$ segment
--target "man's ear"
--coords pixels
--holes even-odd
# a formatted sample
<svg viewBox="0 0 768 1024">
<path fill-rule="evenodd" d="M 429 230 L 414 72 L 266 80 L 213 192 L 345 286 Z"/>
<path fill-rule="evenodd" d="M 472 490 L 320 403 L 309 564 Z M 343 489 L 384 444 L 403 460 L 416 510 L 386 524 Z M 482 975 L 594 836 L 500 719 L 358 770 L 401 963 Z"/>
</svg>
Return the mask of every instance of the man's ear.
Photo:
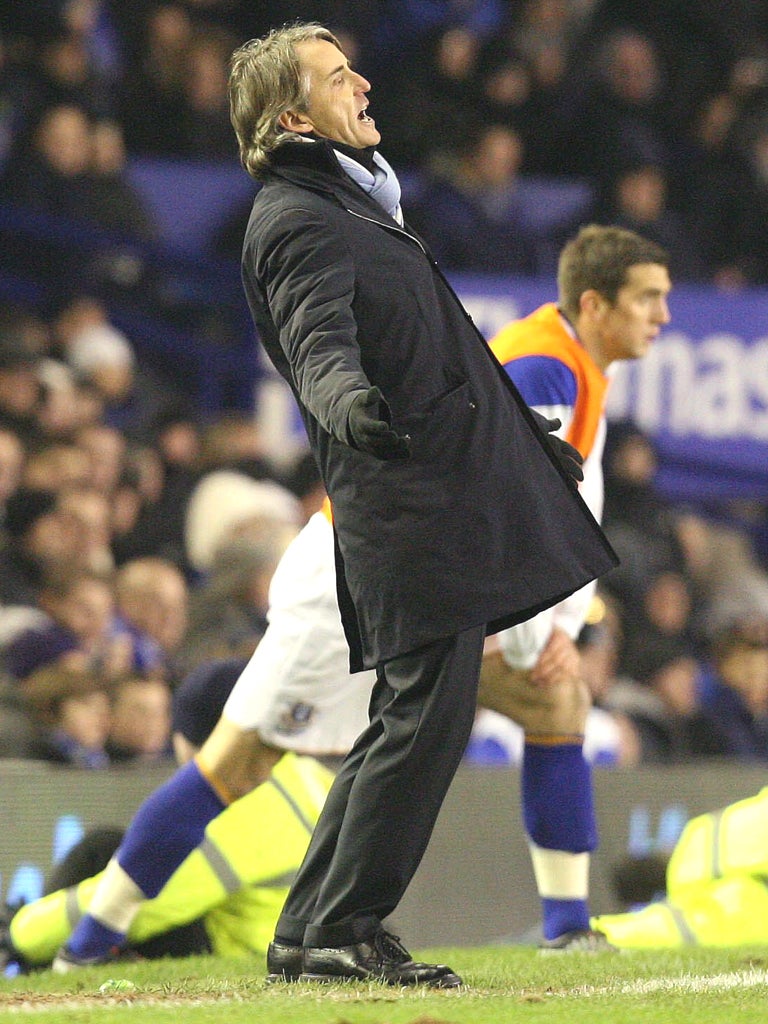
<svg viewBox="0 0 768 1024">
<path fill-rule="evenodd" d="M 289 110 L 282 113 L 278 120 L 280 125 L 286 130 L 303 134 L 314 131 L 314 126 L 306 115 L 292 110 Z"/>
<path fill-rule="evenodd" d="M 581 312 L 593 317 L 599 316 L 609 305 L 604 297 L 596 289 L 586 289 L 580 297 L 580 308 Z"/>
</svg>

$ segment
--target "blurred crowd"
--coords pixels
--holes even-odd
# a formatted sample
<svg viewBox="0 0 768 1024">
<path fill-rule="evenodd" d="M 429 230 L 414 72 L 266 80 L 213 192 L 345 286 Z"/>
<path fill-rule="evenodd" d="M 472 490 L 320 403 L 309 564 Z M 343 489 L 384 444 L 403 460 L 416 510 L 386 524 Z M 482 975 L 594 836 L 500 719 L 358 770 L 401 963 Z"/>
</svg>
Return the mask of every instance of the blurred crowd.
<svg viewBox="0 0 768 1024">
<path fill-rule="evenodd" d="M 266 628 L 267 592 L 272 573 L 288 541 L 320 504 L 324 496 L 313 464 L 304 454 L 278 467 L 266 457 L 254 416 L 228 412 L 202 420 L 191 405 L 140 369 L 127 337 L 112 325 L 100 300 L 81 294 L 61 309 L 53 322 L 5 306 L 0 324 L 0 665 L 2 669 L 0 756 L 28 756 L 94 767 L 169 757 L 170 699 L 175 686 L 199 663 L 222 657 L 247 657 Z"/>
<path fill-rule="evenodd" d="M 236 44 L 295 17 L 319 19 L 336 31 L 355 65 L 374 82 L 371 109 L 383 134 L 383 150 L 404 178 L 410 220 L 422 230 L 447 269 L 526 273 L 548 270 L 554 248 L 580 222 L 609 220 L 643 231 L 671 250 L 675 277 L 733 287 L 768 283 L 768 245 L 761 227 L 768 204 L 768 12 L 758 0 L 629 3 L 624 0 L 344 0 L 296 3 L 229 0 L 37 0 L 3 7 L 0 17 L 0 148 L 5 196 L 40 209 L 89 219 L 103 227 L 150 239 L 157 225 L 124 179 L 126 156 L 236 161 L 226 90 L 228 57 Z M 226 253 L 239 249 L 243 211 L 236 211 L 210 246 Z M 543 202 L 528 202 L 530 179 L 583 184 L 577 193 L 554 189 Z"/>
<path fill-rule="evenodd" d="M 561 241 L 589 219 L 630 227 L 669 249 L 674 279 L 731 288 L 768 282 L 768 8 L 757 0 L 628 3 L 623 0 L 371 0 L 290 3 L 231 0 L 38 0 L 0 6 L 0 206 L 24 210 L 25 236 L 1 223 L 4 265 L 0 278 L 0 648 L 1 665 L 0 756 L 25 756 L 93 767 L 168 758 L 170 696 L 182 677 L 207 658 L 248 655 L 264 631 L 269 578 L 286 544 L 323 499 L 315 468 L 303 455 L 272 463 L 252 414 L 200 411 L 183 381 L 150 366 L 114 319 L 103 281 L 75 247 L 54 247 L 45 227 L 30 245 L 38 214 L 153 246 L 160 234 L 156 217 L 125 171 L 132 157 L 237 163 L 226 93 L 228 56 L 238 43 L 295 17 L 319 19 L 337 32 L 355 67 L 372 80 L 371 110 L 383 135 L 382 149 L 403 178 L 405 212 L 447 270 L 531 274 L 550 272 Z M 631 764 L 716 756 L 768 762 L 768 588 L 765 535 L 665 503 L 654 487 L 655 462 L 651 442 L 630 425 L 614 424 L 606 452 L 606 528 L 623 562 L 604 582 L 579 644 L 596 702 L 588 745 L 596 762 Z M 515 759 L 520 737 L 481 714 L 471 750 L 478 759 Z M 201 256 L 235 259 L 238 254 L 248 203 L 219 225 Z M 157 283 L 138 276 L 131 252 L 121 249 L 108 270 L 146 301 Z"/>
</svg>

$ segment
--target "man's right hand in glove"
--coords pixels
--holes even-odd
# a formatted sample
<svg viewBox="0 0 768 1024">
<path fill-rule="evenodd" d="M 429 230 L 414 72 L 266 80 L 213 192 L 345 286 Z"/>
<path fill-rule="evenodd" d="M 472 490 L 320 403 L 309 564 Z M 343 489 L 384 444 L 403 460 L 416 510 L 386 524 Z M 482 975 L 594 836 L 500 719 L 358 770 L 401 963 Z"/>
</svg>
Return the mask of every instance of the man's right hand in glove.
<svg viewBox="0 0 768 1024">
<path fill-rule="evenodd" d="M 579 451 L 566 441 L 560 438 L 555 432 L 561 425 L 561 421 L 557 418 L 549 419 L 534 409 L 531 409 L 534 419 L 544 435 L 547 446 L 558 462 L 568 475 L 572 484 L 576 486 L 583 480 L 584 476 L 582 467 L 583 458 Z"/>
<path fill-rule="evenodd" d="M 348 430 L 351 446 L 384 461 L 408 459 L 410 455 L 410 436 L 400 435 L 392 429 L 390 410 L 379 388 L 374 386 L 356 396 L 350 406 L 348 416 Z"/>
</svg>

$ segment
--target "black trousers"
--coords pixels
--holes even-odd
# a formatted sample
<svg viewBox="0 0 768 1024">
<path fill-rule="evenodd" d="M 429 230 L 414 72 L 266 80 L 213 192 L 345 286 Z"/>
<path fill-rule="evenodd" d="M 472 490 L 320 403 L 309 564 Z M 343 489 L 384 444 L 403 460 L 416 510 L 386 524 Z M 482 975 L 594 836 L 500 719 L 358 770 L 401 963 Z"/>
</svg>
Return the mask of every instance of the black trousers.
<svg viewBox="0 0 768 1024">
<path fill-rule="evenodd" d="M 474 718 L 485 629 L 481 625 L 379 665 L 371 700 L 370 723 L 341 765 L 276 928 L 276 937 L 289 944 L 336 947 L 367 940 L 398 905 L 422 858 L 443 801 L 467 745 Z"/>
</svg>

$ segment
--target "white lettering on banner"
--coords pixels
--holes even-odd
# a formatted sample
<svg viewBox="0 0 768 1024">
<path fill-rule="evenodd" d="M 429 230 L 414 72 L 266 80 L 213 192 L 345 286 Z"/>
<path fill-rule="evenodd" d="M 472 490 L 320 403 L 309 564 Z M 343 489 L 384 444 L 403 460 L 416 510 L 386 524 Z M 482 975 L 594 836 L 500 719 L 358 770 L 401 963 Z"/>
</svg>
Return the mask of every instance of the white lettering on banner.
<svg viewBox="0 0 768 1024">
<path fill-rule="evenodd" d="M 754 402 L 749 413 L 752 430 L 757 439 L 763 441 L 768 440 L 768 338 L 762 338 L 750 347 L 746 361 L 747 367 L 746 372 L 751 384 L 754 397 Z"/>
<path fill-rule="evenodd" d="M 686 334 L 669 332 L 658 341 L 645 359 L 620 364 L 615 369 L 609 391 L 607 409 L 610 419 L 631 418 L 643 429 L 651 433 L 662 431 L 679 436 L 693 435 L 710 439 L 741 437 L 757 440 L 768 440 L 768 337 L 749 344 L 734 334 L 714 334 L 694 343 Z"/>
</svg>

